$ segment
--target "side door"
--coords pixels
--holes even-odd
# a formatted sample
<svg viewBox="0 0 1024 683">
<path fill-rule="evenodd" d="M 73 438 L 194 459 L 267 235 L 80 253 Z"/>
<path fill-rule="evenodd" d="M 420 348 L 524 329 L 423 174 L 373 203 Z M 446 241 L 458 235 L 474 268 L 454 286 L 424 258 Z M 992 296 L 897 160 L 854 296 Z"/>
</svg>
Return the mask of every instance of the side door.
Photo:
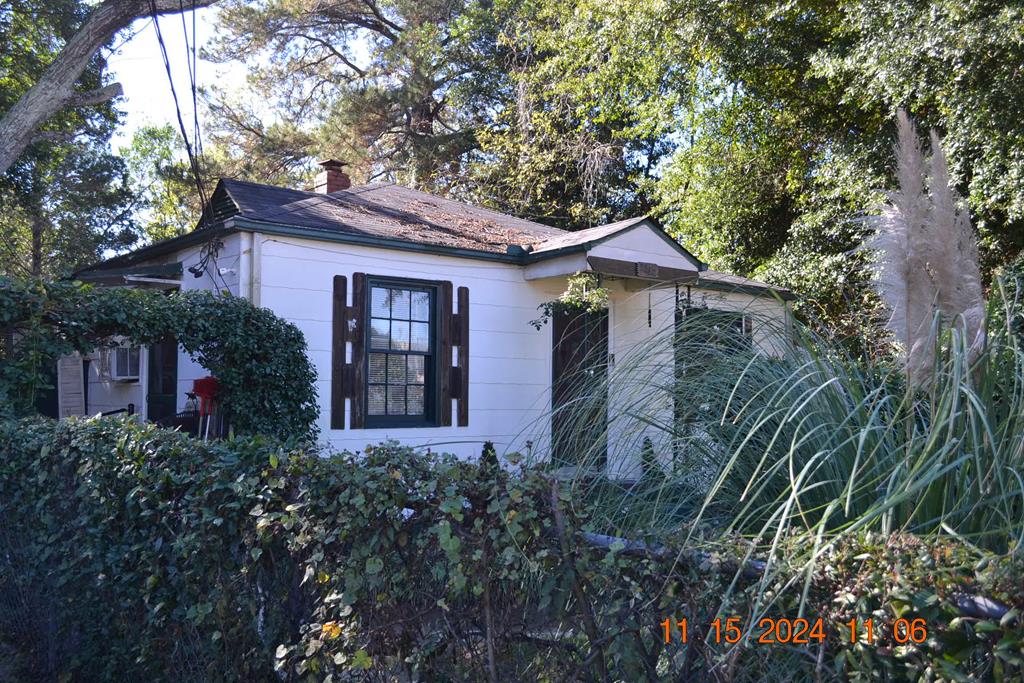
<svg viewBox="0 0 1024 683">
<path fill-rule="evenodd" d="M 560 311 L 552 316 L 553 351 L 552 364 L 552 463 L 556 466 L 581 466 L 597 471 L 603 471 L 607 460 L 607 420 L 608 398 L 607 389 L 608 353 L 608 310 L 598 312 Z"/>
<path fill-rule="evenodd" d="M 159 342 L 150 346 L 148 356 L 149 360 L 146 398 L 147 404 L 147 419 L 153 422 L 176 415 L 177 398 L 178 345 L 175 337 L 169 335 Z"/>
</svg>

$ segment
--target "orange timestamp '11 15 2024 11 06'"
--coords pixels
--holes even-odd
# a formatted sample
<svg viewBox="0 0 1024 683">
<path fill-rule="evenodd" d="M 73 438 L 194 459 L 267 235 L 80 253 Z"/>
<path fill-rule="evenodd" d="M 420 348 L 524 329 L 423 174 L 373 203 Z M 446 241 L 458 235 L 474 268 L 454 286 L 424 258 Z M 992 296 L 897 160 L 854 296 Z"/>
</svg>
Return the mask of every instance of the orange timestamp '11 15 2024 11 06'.
<svg viewBox="0 0 1024 683">
<path fill-rule="evenodd" d="M 788 618 L 776 618 L 764 617 L 758 621 L 755 631 L 751 636 L 752 642 L 771 645 L 776 644 L 798 645 L 824 642 L 827 636 L 824 619 Z M 855 618 L 837 625 L 835 630 L 839 637 L 846 637 L 851 644 L 861 641 L 871 644 L 875 643 L 883 627 L 870 618 L 861 620 Z M 889 628 L 892 638 L 897 644 L 923 643 L 928 637 L 926 621 L 921 618 L 900 618 L 893 621 Z M 706 639 L 711 642 L 732 644 L 744 639 L 741 617 L 715 618 L 708 626 Z M 685 617 L 679 620 L 667 618 L 660 623 L 665 644 L 689 642 L 691 625 Z"/>
</svg>

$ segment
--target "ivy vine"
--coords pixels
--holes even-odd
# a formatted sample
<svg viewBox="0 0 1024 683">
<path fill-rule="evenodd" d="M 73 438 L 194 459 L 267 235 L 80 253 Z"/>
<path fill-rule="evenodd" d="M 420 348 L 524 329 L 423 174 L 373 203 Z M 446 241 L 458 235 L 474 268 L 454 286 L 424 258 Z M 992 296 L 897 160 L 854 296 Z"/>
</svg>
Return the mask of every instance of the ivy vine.
<svg viewBox="0 0 1024 683">
<path fill-rule="evenodd" d="M 59 357 L 76 352 L 83 354 L 114 344 L 117 337 L 139 345 L 153 344 L 172 334 L 186 352 L 218 379 L 224 411 L 235 432 L 270 435 L 281 439 L 315 437 L 315 422 L 318 412 L 314 383 L 317 376 L 306 354 L 306 341 L 296 326 L 238 296 L 219 296 L 207 291 L 163 292 L 152 290 L 95 287 L 79 282 L 18 281 L 0 278 L 0 411 L 15 416 L 32 414 L 37 393 L 49 387 L 50 370 Z"/>
<path fill-rule="evenodd" d="M 569 311 L 589 313 L 594 313 L 608 309 L 609 303 L 609 290 L 602 285 L 600 274 L 590 272 L 578 272 L 567 278 L 567 288 L 557 299 L 540 304 L 538 308 L 541 312 L 541 316 L 529 323 L 538 331 L 556 314 Z"/>
</svg>

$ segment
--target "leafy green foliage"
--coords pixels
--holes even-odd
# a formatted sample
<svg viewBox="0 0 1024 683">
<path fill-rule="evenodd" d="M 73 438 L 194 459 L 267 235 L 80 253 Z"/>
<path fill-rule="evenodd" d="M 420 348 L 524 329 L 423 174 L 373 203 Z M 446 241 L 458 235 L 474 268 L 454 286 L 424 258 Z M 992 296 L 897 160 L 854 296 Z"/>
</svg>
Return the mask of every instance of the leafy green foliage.
<svg viewBox="0 0 1024 683">
<path fill-rule="evenodd" d="M 378 2 L 343 1 L 326 4 L 312 0 L 267 0 L 258 4 L 234 0 L 223 3 L 220 19 L 222 33 L 213 52 L 222 59 L 245 59 L 249 65 L 255 103 L 228 93 L 219 94 L 211 108 L 218 125 L 212 137 L 249 177 L 301 176 L 313 158 L 335 157 L 352 163 L 356 177 L 393 179 L 418 188 L 445 191 L 461 181 L 460 171 L 468 153 L 475 149 L 476 129 L 490 118 L 494 102 L 490 94 L 501 77 L 501 64 L 497 61 L 494 28 L 506 10 L 501 3 L 460 0 L 449 1 L 385 0 Z M 268 124 L 264 112 L 269 106 L 278 116 Z"/>
<path fill-rule="evenodd" d="M 1020 674 L 1023 636 L 1019 619 L 961 619 L 954 602 L 958 593 L 977 593 L 1021 608 L 1021 562 L 982 554 L 954 542 L 923 543 L 909 536 L 854 536 L 828 552 L 801 600 L 804 576 L 797 564 L 769 574 L 767 587 L 779 596 L 767 609 L 758 600 L 760 580 L 743 564 L 750 545 L 739 539 L 702 540 L 702 530 L 647 538 L 655 552 L 589 543 L 581 533 L 596 528 L 585 507 L 538 468 L 506 471 L 488 449 L 476 464 L 388 444 L 326 458 L 259 438 L 204 442 L 127 419 L 94 419 L 28 420 L 0 424 L 0 604 L 0 635 L 19 646 L 22 678 L 109 680 L 378 680 L 393 677 L 422 680 L 547 680 L 607 675 L 612 680 L 717 680 L 728 669 L 731 681 L 764 680 L 767 671 L 787 680 L 864 678 L 885 670 L 892 680 L 911 680 L 931 666 L 948 680 L 967 680 L 999 671 L 1009 680 Z M 706 630 L 715 616 L 739 616 L 745 633 L 756 634 L 756 618 L 798 615 L 802 601 L 805 616 L 825 618 L 827 638 L 823 646 L 761 646 L 745 640 L 737 647 L 714 643 Z M 895 648 L 883 630 L 895 617 L 926 618 L 929 640 L 921 645 Z M 851 646 L 839 620 L 875 617 L 881 638 Z M 689 618 L 691 643 L 664 642 L 660 621 Z"/>
<path fill-rule="evenodd" d="M 580 494 L 588 496 L 587 473 L 607 458 L 639 479 L 642 437 L 650 437 L 659 462 L 671 473 L 666 479 L 640 483 L 625 495 L 595 489 L 596 506 L 604 510 L 609 527 L 621 534 L 705 522 L 757 538 L 804 537 L 808 563 L 818 543 L 834 543 L 850 531 L 869 530 L 885 533 L 901 530 L 927 536 L 953 534 L 996 552 L 1020 552 L 1024 529 L 1021 505 L 1024 498 L 1024 457 L 1019 446 L 1024 438 L 1024 352 L 1019 337 L 1020 299 L 1010 295 L 990 301 L 986 345 L 980 355 L 959 327 L 943 328 L 938 320 L 927 384 L 909 386 L 901 364 L 852 354 L 842 342 L 817 335 L 808 326 L 746 311 L 756 344 L 736 329 L 736 313 L 710 310 L 680 317 L 677 325 L 620 354 L 605 378 L 580 384 L 579 401 L 607 404 L 611 424 L 605 428 L 609 447 L 579 453 Z M 594 436 L 595 425 L 577 419 L 564 428 L 581 444 L 602 442 Z M 675 348 L 675 359 L 665 358 L 665 349 Z M 555 419 L 572 420 L 568 410 Z"/>
<path fill-rule="evenodd" d="M 801 311 L 861 337 L 871 329 L 856 318 L 864 307 L 873 308 L 858 258 L 849 252 L 859 241 L 857 218 L 877 203 L 877 189 L 892 185 L 891 147 L 895 137 L 895 111 L 904 107 L 923 127 L 941 132 L 960 194 L 967 196 L 987 272 L 1012 260 L 1021 248 L 1019 161 L 1009 150 L 1022 135 L 1020 74 L 1013 66 L 1022 59 L 1021 7 L 995 2 L 824 2 L 695 1 L 681 3 L 680 22 L 701 37 L 702 54 L 717 78 L 710 93 L 699 113 L 695 148 L 723 145 L 734 151 L 711 160 L 727 167 L 709 179 L 690 170 L 691 146 L 682 145 L 677 162 L 666 167 L 668 211 L 676 204 L 727 208 L 717 225 L 717 239 L 690 243 L 711 264 L 731 259 L 738 243 L 741 255 L 755 244 L 754 259 L 738 265 L 741 273 L 752 273 L 805 294 L 809 303 Z M 686 237 L 694 216 L 684 208 L 665 222 Z M 738 203 L 764 215 L 759 224 L 746 222 L 748 214 L 731 210 Z M 734 112 L 738 109 L 757 119 L 756 128 Z M 787 205 L 789 215 L 771 212 Z M 742 152 L 756 149 L 753 160 Z"/>
<path fill-rule="evenodd" d="M 195 226 L 201 212 L 194 178 L 178 133 L 168 124 L 161 126 L 144 126 L 135 132 L 129 146 L 118 151 L 128 168 L 134 190 L 141 205 L 135 210 L 142 221 L 141 231 L 150 242 L 186 234 Z"/>
<path fill-rule="evenodd" d="M 527 2 L 502 26 L 501 43 L 512 79 L 496 122 L 478 135 L 482 152 L 473 168 L 475 196 L 503 210 L 571 229 L 587 227 L 623 217 L 647 213 L 653 208 L 652 192 L 660 162 L 672 151 L 677 122 L 690 106 L 690 82 L 696 65 L 686 45 L 673 36 L 677 22 L 674 8 L 663 2 L 613 3 L 582 0 L 575 2 Z"/>
<path fill-rule="evenodd" d="M 295 326 L 241 298 L 216 295 L 206 291 L 184 291 L 166 295 L 159 291 L 118 288 L 96 288 L 80 283 L 0 280 L 0 326 L 5 332 L 6 353 L 0 371 L 0 391 L 5 409 L 16 415 L 32 413 L 36 391 L 45 386 L 48 368 L 61 356 L 74 352 L 87 353 L 119 336 L 137 344 L 150 344 L 172 334 L 181 346 L 218 379 L 229 422 L 240 433 L 273 435 L 281 438 L 314 436 L 314 423 L 318 412 L 314 387 L 315 373 L 307 357 L 305 339 Z"/>
<path fill-rule="evenodd" d="M 112 154 L 108 144 L 118 122 L 118 114 L 110 103 L 97 106 L 68 107 L 46 122 L 31 145 L 8 171 L 0 176 L 0 274 L 16 276 L 58 276 L 97 260 L 106 249 L 122 249 L 133 244 L 137 238 L 131 214 L 133 196 L 122 160 Z M 12 0 L 0 8 L 0 113 L 5 112 L 30 88 L 49 65 L 69 37 L 82 25 L 93 4 L 79 0 Z M 102 61 L 98 56 L 82 74 L 78 85 L 84 92 L 103 86 Z"/>
<path fill-rule="evenodd" d="M 255 46 L 273 57 L 258 68 L 260 108 L 216 103 L 213 115 L 240 173 L 256 179 L 286 178 L 283 168 L 307 169 L 312 150 L 352 160 L 357 181 L 383 177 L 573 230 L 642 213 L 652 215 L 711 266 L 791 288 L 802 296 L 794 307 L 806 320 L 819 321 L 864 352 L 883 348 L 871 319 L 878 311 L 861 255 L 852 251 L 863 240 L 862 218 L 891 184 L 895 111 L 902 106 L 925 128 L 938 129 L 950 154 L 952 175 L 978 229 L 985 277 L 1013 260 L 1022 247 L 1021 114 L 1022 8 L 987 0 L 822 3 L 745 0 L 529 0 L 524 2 L 376 3 L 315 3 L 274 0 L 255 5 L 232 3 L 222 17 L 228 33 L 221 46 L 225 59 Z M 366 52 L 355 49 L 357 35 L 366 37 Z M 283 94 L 268 104 L 263 93 L 283 90 Z"/>
<path fill-rule="evenodd" d="M 609 291 L 601 283 L 600 275 L 592 272 L 579 272 L 567 277 L 567 288 L 557 299 L 543 303 L 538 307 L 541 312 L 541 317 L 530 322 L 532 326 L 539 330 L 552 316 L 564 311 L 575 311 L 589 313 L 595 313 L 607 310 L 609 305 Z"/>
</svg>

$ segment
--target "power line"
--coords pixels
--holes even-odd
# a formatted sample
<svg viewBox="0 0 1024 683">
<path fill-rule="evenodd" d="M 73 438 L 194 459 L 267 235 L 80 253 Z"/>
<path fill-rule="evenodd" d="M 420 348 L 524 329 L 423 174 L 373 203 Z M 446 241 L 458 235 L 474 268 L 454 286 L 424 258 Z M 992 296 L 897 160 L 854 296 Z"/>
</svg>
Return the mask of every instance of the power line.
<svg viewBox="0 0 1024 683">
<path fill-rule="evenodd" d="M 197 229 L 202 229 L 210 216 L 209 203 L 202 180 L 201 168 L 198 155 L 202 153 L 201 134 L 199 125 L 196 78 L 197 61 L 196 56 L 196 23 L 195 10 L 193 6 L 193 37 L 190 47 L 184 13 L 185 9 L 184 0 L 178 0 L 181 14 L 193 107 L 193 122 L 195 149 L 187 133 L 165 43 L 162 34 L 156 10 L 155 0 L 150 0 L 152 17 L 174 104 L 177 121 L 185 146 L 191 171 L 200 200 L 201 207 L 200 224 Z M 216 268 L 217 253 L 222 246 L 220 240 L 211 235 L 211 239 L 201 248 L 199 262 L 188 269 L 198 278 L 204 273 L 209 273 L 216 286 L 218 276 L 224 288 L 229 289 L 226 281 Z M 214 272 L 210 272 L 211 262 L 215 268 Z"/>
<path fill-rule="evenodd" d="M 193 109 L 193 122 L 194 126 L 193 135 L 197 156 L 202 157 L 203 153 L 203 147 L 199 123 L 198 110 L 197 83 L 197 47 L 198 43 L 196 21 L 197 12 L 193 10 L 192 15 L 192 40 L 190 45 L 184 7 L 184 0 L 179 0 L 180 13 L 181 17 L 190 84 Z"/>
<path fill-rule="evenodd" d="M 155 0 L 150 0 L 152 16 L 161 53 L 167 75 L 174 104 L 178 125 L 183 138 L 192 173 L 200 199 L 202 211 L 205 217 L 207 205 L 206 195 L 202 182 L 199 164 L 188 136 L 182 115 L 178 95 L 175 87 L 166 45 L 163 38 L 156 9 Z"/>
</svg>

